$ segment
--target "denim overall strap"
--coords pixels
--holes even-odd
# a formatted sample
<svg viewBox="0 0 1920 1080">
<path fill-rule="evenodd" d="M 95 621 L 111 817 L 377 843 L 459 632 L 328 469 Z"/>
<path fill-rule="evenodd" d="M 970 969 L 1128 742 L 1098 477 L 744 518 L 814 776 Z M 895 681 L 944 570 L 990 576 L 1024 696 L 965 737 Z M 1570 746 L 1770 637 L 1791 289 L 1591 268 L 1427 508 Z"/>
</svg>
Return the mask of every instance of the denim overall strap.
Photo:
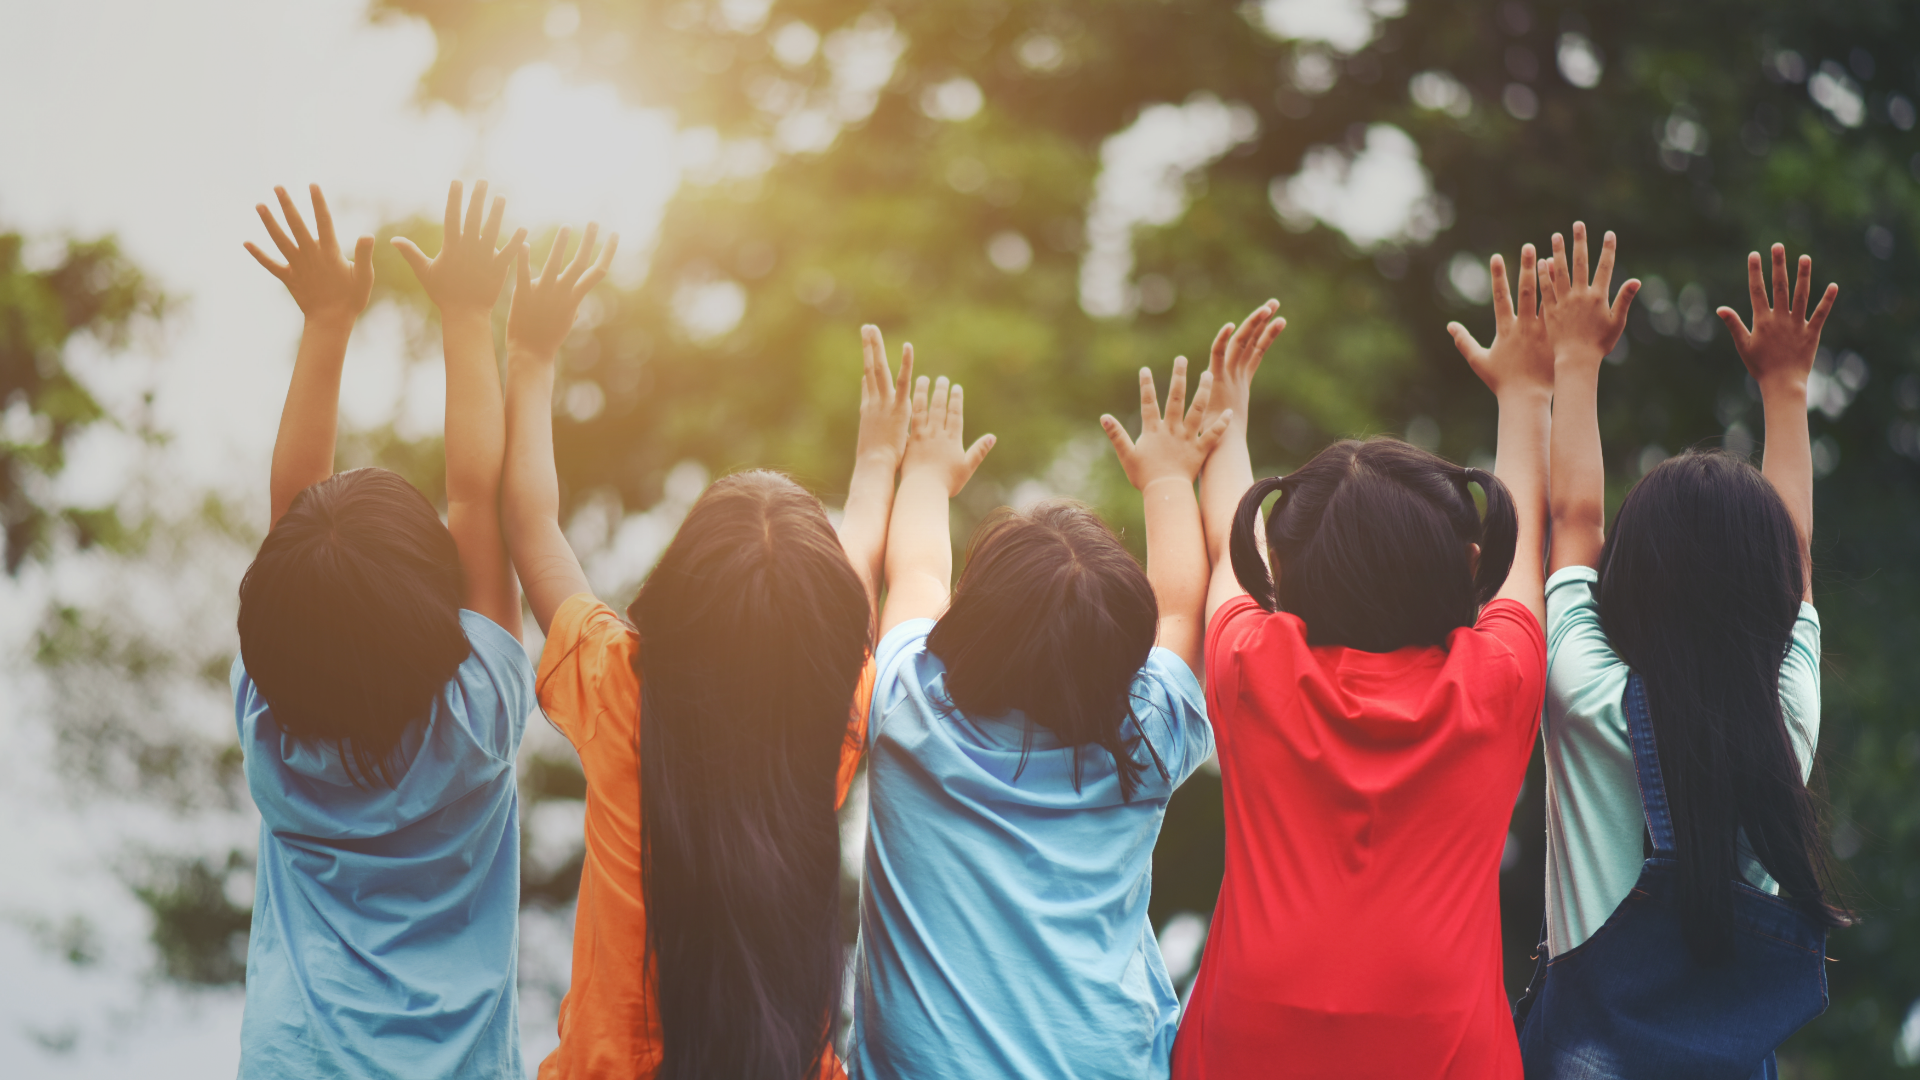
<svg viewBox="0 0 1920 1080">
<path fill-rule="evenodd" d="M 1656 856 L 1672 857 L 1675 844 L 1672 821 L 1643 680 L 1638 674 L 1631 674 L 1624 698 L 1630 741 L 1645 820 Z"/>
</svg>

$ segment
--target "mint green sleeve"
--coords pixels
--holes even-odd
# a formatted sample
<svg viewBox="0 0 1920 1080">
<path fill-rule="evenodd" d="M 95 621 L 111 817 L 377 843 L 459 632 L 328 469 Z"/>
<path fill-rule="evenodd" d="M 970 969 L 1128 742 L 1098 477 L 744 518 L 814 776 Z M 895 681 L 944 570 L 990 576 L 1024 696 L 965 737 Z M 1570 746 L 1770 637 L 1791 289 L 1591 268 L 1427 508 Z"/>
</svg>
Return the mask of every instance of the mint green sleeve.
<svg viewBox="0 0 1920 1080">
<path fill-rule="evenodd" d="M 1818 613 L 1811 604 L 1802 601 L 1779 679 L 1779 694 L 1787 730 L 1800 763 L 1804 781 L 1810 775 L 1818 743 L 1821 715 L 1821 682 L 1820 678 L 1821 628 Z"/>
<path fill-rule="evenodd" d="M 1548 723 L 1575 718 L 1620 728 L 1620 741 L 1624 743 L 1624 722 L 1616 722 L 1627 671 L 1602 630 L 1593 588 L 1598 576 L 1590 566 L 1566 567 L 1552 575 L 1547 586 L 1548 708 L 1545 715 Z M 1552 732 L 1549 739 L 1560 737 L 1565 732 Z"/>
</svg>

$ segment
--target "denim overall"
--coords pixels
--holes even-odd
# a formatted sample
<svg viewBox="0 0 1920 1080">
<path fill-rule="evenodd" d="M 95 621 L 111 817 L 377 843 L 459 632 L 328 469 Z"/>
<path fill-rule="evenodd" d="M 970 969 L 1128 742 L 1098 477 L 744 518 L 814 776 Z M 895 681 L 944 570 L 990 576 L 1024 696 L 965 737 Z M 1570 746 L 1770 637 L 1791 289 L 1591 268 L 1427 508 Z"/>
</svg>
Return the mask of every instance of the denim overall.
<svg viewBox="0 0 1920 1080">
<path fill-rule="evenodd" d="M 1788 902 L 1737 880 L 1733 908 L 1736 932 L 1733 959 L 1723 966 L 1703 967 L 1694 963 L 1683 940 L 1677 906 L 1673 829 L 1642 680 L 1631 675 L 1624 701 L 1643 810 L 1653 850 L 1630 894 L 1588 941 L 1550 960 L 1543 940 L 1534 978 L 1514 1009 L 1526 1080 L 1776 1080 L 1774 1048 L 1826 1008 L 1827 992 L 1823 960 L 1827 929 Z"/>
</svg>

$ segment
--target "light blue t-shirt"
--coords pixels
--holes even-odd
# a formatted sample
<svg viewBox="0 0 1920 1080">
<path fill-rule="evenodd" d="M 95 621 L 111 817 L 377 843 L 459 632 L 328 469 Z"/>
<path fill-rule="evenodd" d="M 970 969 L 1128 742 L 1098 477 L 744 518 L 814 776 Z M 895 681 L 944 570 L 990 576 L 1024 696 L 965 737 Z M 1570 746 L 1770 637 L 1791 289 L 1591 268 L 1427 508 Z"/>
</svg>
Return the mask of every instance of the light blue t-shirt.
<svg viewBox="0 0 1920 1080">
<path fill-rule="evenodd" d="M 1631 671 L 1612 647 L 1601 625 L 1593 590 L 1598 575 L 1592 567 L 1570 566 L 1557 571 L 1547 582 L 1548 689 L 1542 728 L 1547 784 L 1547 924 L 1550 956 L 1557 956 L 1589 940 L 1631 891 L 1642 869 L 1644 820 L 1623 700 Z M 1813 605 L 1802 602 L 1779 678 L 1779 695 L 1788 735 L 1806 779 L 1812 767 L 1820 726 L 1820 623 Z M 1742 842 L 1742 873 L 1754 886 L 1777 894 L 1778 887 Z"/>
<path fill-rule="evenodd" d="M 870 813 L 848 1068 L 857 1080 L 1060 1077 L 1136 1079 L 1167 1076 L 1179 1007 L 1148 918 L 1152 854 L 1170 794 L 1212 753 L 1213 739 L 1198 681 L 1177 654 L 1155 648 L 1131 687 L 1134 713 L 1169 775 L 1163 778 L 1141 746 L 1134 756 L 1147 764 L 1131 802 L 1122 802 L 1115 762 L 1099 747 L 1083 750 L 1080 789 L 1073 783 L 1073 751 L 1035 724 L 1030 755 L 1021 771 L 1022 714 L 986 719 L 946 711 L 945 665 L 926 649 L 933 620 L 914 620 L 893 628 L 876 649 L 876 686 L 870 711 L 868 777 Z"/>
<path fill-rule="evenodd" d="M 303 742 L 283 734 L 238 657 L 230 676 L 249 787 L 262 818 L 241 1040 L 240 1076 L 320 1078 L 399 1077 L 418 1079 L 524 1077 L 518 1037 L 516 974 L 520 852 L 515 758 L 535 695 L 532 667 L 520 642 L 484 616 L 464 609 L 459 615 L 472 651 L 440 694 L 426 723 L 414 725 L 400 743 L 404 768 L 395 787 L 353 785 L 332 742 Z"/>
</svg>

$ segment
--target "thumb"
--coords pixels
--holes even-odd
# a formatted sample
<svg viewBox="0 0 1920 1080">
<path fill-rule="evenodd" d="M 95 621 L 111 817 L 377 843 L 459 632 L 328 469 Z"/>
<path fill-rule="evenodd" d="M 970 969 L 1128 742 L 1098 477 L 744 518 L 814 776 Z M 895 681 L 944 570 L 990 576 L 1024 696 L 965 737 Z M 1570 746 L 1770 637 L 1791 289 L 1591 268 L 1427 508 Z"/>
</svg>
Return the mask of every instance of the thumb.
<svg viewBox="0 0 1920 1080">
<path fill-rule="evenodd" d="M 394 237 L 391 242 L 410 266 L 417 277 L 423 281 L 431 266 L 431 262 L 413 242 L 403 237 Z M 370 252 L 371 244 L 369 239 L 368 246 Z M 360 248 L 356 247 L 356 255 Z"/>
<path fill-rule="evenodd" d="M 1615 326 L 1623 327 L 1633 301 L 1641 287 L 1640 279 L 1635 278 L 1623 283 L 1615 297 L 1612 307 L 1611 316 Z"/>
<path fill-rule="evenodd" d="M 1124 427 L 1111 414 L 1103 414 L 1100 419 L 1102 427 L 1120 460 L 1124 463 L 1134 452 L 1134 444 Z"/>
<path fill-rule="evenodd" d="M 1230 426 L 1233 414 L 1231 409 L 1226 409 L 1199 435 L 1199 444 L 1203 451 L 1209 455 L 1219 444 Z"/>
<path fill-rule="evenodd" d="M 996 442 L 995 436 L 990 434 L 980 436 L 967 451 L 966 460 L 969 473 L 977 469 L 983 462 L 985 458 Z"/>
<path fill-rule="evenodd" d="M 1747 350 L 1751 335 L 1738 313 L 1729 307 L 1721 306 L 1715 312 L 1727 326 L 1733 339 L 1737 351 L 1744 354 Z"/>
<path fill-rule="evenodd" d="M 1470 362 L 1474 362 L 1485 356 L 1487 351 L 1461 323 L 1455 321 L 1448 324 L 1447 329 L 1458 351 Z"/>
<path fill-rule="evenodd" d="M 374 241 L 373 236 L 361 236 L 356 241 L 353 260 L 355 280 L 365 286 L 371 287 L 374 275 L 373 259 Z"/>
</svg>

